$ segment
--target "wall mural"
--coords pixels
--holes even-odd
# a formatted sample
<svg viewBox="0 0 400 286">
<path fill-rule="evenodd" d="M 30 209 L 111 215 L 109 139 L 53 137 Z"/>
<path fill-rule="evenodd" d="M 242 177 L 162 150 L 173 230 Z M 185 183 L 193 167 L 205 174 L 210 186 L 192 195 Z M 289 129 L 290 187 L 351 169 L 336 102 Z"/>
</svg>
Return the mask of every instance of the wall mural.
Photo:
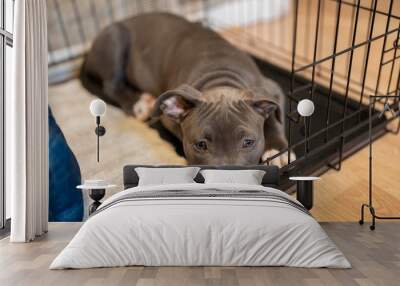
<svg viewBox="0 0 400 286">
<path fill-rule="evenodd" d="M 197 0 L 79 1 L 64 1 L 48 0 L 49 82 L 49 105 L 63 136 L 50 152 L 50 159 L 65 158 L 59 162 L 50 162 L 51 169 L 65 162 L 64 168 L 75 170 L 73 178 L 57 178 L 63 174 L 50 169 L 52 176 L 50 209 L 54 220 L 79 220 L 88 216 L 88 207 L 92 202 L 87 191 L 78 191 L 76 185 L 85 190 L 86 182 L 116 187 L 105 191 L 105 198 L 122 189 L 122 168 L 127 164 L 170 165 L 202 164 L 215 165 L 240 165 L 271 164 L 281 166 L 280 189 L 287 190 L 295 183 L 289 180 L 290 176 L 307 175 L 324 172 L 329 168 L 340 170 L 342 161 L 368 142 L 363 139 L 368 133 L 368 105 L 364 102 L 370 93 L 396 93 L 398 66 L 393 65 L 396 59 L 384 61 L 369 60 L 373 55 L 382 54 L 382 47 L 394 53 L 398 40 L 395 33 L 386 31 L 368 31 L 368 13 L 361 14 L 351 5 L 341 5 L 342 14 L 350 17 L 337 16 L 338 6 L 337 1 L 321 1 L 322 6 L 310 1 L 219 0 L 211 1 Z M 373 126 L 383 125 L 389 118 L 379 109 L 373 111 Z M 106 110 L 97 116 L 89 107 L 94 100 L 101 100 L 106 103 Z M 103 136 L 97 136 L 95 131 L 100 119 Z M 376 20 L 380 26 L 385 27 L 385 16 Z M 380 74 L 380 82 L 376 84 L 376 71 Z M 104 195 L 90 193 L 97 200 Z M 63 213 L 63 209 L 69 214 L 59 216 L 54 212 Z M 378 34 L 372 41 L 367 37 Z M 354 68 L 353 63 L 363 63 Z"/>
</svg>

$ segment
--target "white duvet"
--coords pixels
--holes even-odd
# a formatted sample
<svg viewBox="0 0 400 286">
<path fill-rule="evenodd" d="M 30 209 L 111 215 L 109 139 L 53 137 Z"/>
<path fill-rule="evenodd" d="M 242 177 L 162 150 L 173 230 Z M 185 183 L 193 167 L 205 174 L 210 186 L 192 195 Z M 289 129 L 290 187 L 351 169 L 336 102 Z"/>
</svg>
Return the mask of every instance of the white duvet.
<svg viewBox="0 0 400 286">
<path fill-rule="evenodd" d="M 278 200 L 249 197 L 199 197 L 181 196 L 124 200 L 122 198 L 148 191 L 163 193 L 170 190 L 207 192 L 208 190 L 217 191 L 262 191 L 271 196 L 279 196 L 295 202 L 293 198 L 278 190 L 255 185 L 210 184 L 180 184 L 172 185 L 135 187 L 116 194 L 105 201 L 101 206 L 98 213 L 89 218 L 72 240 L 51 264 L 50 269 L 106 267 L 126 266 L 131 265 L 160 266 L 279 266 L 349 268 L 350 264 L 320 226 L 311 216 L 290 204 Z"/>
</svg>

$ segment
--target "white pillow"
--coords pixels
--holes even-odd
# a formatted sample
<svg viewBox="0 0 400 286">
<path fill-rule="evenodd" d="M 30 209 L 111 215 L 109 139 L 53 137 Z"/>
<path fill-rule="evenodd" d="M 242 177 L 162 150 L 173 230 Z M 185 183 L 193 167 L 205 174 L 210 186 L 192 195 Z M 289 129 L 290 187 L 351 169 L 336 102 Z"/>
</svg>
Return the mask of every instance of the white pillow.
<svg viewBox="0 0 400 286">
<path fill-rule="evenodd" d="M 138 185 L 140 186 L 155 185 L 174 184 L 195 183 L 194 179 L 198 173 L 200 169 L 199 167 L 167 168 L 158 168 L 137 167 L 135 170 L 139 176 L 139 180 Z"/>
<path fill-rule="evenodd" d="M 211 183 L 234 183 L 239 184 L 258 185 L 262 185 L 262 180 L 266 172 L 262 170 L 225 170 L 205 169 L 200 172 L 204 178 L 206 184 Z"/>
</svg>

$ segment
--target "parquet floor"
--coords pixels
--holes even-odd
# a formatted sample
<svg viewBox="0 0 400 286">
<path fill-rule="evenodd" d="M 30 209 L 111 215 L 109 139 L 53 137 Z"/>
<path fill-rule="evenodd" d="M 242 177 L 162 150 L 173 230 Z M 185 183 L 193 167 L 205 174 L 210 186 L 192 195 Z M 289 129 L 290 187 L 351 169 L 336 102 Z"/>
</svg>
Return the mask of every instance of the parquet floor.
<svg viewBox="0 0 400 286">
<path fill-rule="evenodd" d="M 330 170 L 322 176 L 322 180 L 316 182 L 315 186 L 314 207 L 312 211 L 313 216 L 319 221 L 358 221 L 360 214 L 360 204 L 368 202 L 368 148 L 366 147 L 343 162 L 342 169 L 340 172 Z M 377 214 L 387 216 L 400 216 L 400 135 L 387 134 L 373 144 L 373 203 L 376 208 Z"/>
<path fill-rule="evenodd" d="M 399 286 L 398 273 L 400 273 L 400 223 L 380 223 L 375 232 L 371 232 L 367 226 L 360 226 L 356 223 L 321 223 L 323 227 L 331 238 L 344 253 L 352 264 L 353 268 L 348 270 L 334 269 L 313 269 L 278 267 L 139 267 L 109 268 L 78 270 L 48 270 L 49 264 L 67 243 L 79 228 L 80 223 L 51 223 L 49 233 L 43 237 L 29 244 L 9 244 L 7 239 L 0 241 L 0 286 L 44 286 L 48 285 L 67 286 L 79 285 L 86 286 L 92 285 L 99 286 L 103 285 L 170 286 L 188 285 L 193 286 L 203 286 L 220 285 L 233 286 L 296 285 L 302 286 L 317 285 L 368 285 Z"/>
</svg>

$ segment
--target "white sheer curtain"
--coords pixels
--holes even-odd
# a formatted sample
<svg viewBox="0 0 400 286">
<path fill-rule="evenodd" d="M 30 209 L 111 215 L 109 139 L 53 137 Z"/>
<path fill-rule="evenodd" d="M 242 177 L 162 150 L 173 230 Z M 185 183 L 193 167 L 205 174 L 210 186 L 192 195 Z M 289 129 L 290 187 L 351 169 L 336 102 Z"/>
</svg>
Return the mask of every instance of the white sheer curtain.
<svg viewBox="0 0 400 286">
<path fill-rule="evenodd" d="M 47 64 L 47 33 L 46 0 L 19 0 L 15 2 L 14 35 L 14 52 L 13 91 L 10 97 L 5 99 L 7 103 L 6 118 L 6 166 L 8 170 L 6 179 L 7 185 L 11 190 L 11 233 L 10 242 L 28 242 L 47 231 L 48 221 L 48 110 L 47 91 L 48 87 Z"/>
</svg>

